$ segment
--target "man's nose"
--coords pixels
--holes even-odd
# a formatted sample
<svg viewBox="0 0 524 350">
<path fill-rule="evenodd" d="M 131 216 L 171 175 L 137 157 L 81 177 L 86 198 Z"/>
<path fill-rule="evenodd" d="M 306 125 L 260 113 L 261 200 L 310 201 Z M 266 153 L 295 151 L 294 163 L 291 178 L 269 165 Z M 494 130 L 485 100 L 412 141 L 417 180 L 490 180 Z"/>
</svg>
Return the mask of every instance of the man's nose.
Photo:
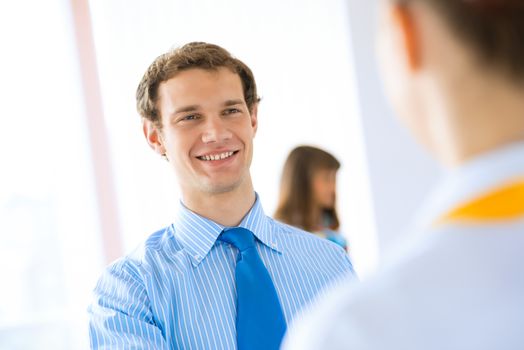
<svg viewBox="0 0 524 350">
<path fill-rule="evenodd" d="M 225 122 L 222 118 L 218 117 L 212 117 L 214 118 L 209 118 L 206 122 L 204 126 L 204 130 L 202 136 L 202 142 L 207 143 L 222 142 L 232 138 L 232 133 L 228 128 Z"/>
</svg>

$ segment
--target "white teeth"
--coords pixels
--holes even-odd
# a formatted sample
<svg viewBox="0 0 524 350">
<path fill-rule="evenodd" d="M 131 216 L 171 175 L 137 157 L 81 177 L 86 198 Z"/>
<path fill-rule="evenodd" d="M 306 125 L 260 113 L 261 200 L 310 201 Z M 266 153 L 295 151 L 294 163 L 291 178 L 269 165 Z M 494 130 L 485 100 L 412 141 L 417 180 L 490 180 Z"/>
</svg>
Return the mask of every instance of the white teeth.
<svg viewBox="0 0 524 350">
<path fill-rule="evenodd" d="M 201 159 L 206 161 L 215 160 L 220 160 L 225 159 L 233 155 L 234 152 L 230 151 L 231 152 L 224 152 L 220 154 L 210 155 L 206 155 L 199 157 Z"/>
</svg>

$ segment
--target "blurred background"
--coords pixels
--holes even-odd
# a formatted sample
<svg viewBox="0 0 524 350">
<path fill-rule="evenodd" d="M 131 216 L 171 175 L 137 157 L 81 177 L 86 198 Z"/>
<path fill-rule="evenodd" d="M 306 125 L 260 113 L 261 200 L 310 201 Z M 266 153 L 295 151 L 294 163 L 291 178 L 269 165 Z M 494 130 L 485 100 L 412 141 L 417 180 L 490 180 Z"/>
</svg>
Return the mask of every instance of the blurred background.
<svg viewBox="0 0 524 350">
<path fill-rule="evenodd" d="M 332 152 L 343 164 L 338 174 L 338 206 L 343 232 L 350 242 L 352 260 L 362 279 L 375 269 L 381 255 L 404 230 L 417 207 L 441 170 L 406 134 L 397 123 L 382 93 L 374 55 L 374 37 L 377 0 L 268 0 L 264 1 L 218 0 L 111 0 L 25 0 L 0 2 L 0 100 L 2 105 L 0 135 L 0 267 L 3 278 L 0 288 L 0 349 L 83 349 L 88 347 L 86 310 L 92 288 L 105 265 L 129 251 L 156 230 L 171 223 L 179 192 L 170 166 L 150 150 L 142 136 L 139 116 L 135 109 L 134 91 L 145 69 L 159 54 L 190 41 L 207 41 L 221 45 L 252 67 L 262 98 L 252 171 L 255 187 L 269 216 L 276 207 L 281 169 L 288 152 L 298 144 L 312 144 Z"/>
</svg>

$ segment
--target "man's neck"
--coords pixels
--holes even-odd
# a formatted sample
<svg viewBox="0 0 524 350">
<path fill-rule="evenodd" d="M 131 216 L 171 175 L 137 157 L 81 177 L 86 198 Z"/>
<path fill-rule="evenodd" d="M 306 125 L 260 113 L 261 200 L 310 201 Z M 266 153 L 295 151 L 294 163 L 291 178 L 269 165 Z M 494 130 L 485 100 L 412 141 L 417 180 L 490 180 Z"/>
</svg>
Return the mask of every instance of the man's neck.
<svg viewBox="0 0 524 350">
<path fill-rule="evenodd" d="M 510 84 L 494 79 L 490 81 L 476 81 L 474 77 L 469 83 L 467 87 L 459 85 L 457 89 L 450 90 L 448 95 L 443 99 L 446 100 L 444 124 L 440 129 L 440 133 L 433 135 L 436 144 L 442 145 L 436 151 L 445 162 L 453 167 L 461 164 L 479 155 L 519 141 L 524 141 L 524 89 L 518 89 Z"/>
<path fill-rule="evenodd" d="M 199 192 L 188 195 L 183 195 L 183 202 L 185 206 L 194 212 L 221 225 L 231 227 L 239 225 L 241 221 L 251 208 L 255 202 L 256 196 L 250 180 L 245 185 L 228 192 L 212 194 Z"/>
</svg>

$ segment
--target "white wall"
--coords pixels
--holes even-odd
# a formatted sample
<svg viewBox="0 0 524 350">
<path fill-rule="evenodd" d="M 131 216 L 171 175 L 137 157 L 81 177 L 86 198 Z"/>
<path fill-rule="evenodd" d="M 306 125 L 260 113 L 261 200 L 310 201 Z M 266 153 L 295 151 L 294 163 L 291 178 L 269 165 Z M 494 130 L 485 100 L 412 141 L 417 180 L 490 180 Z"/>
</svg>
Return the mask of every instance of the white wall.
<svg viewBox="0 0 524 350">
<path fill-rule="evenodd" d="M 70 9 L 66 0 L 30 1 L 0 2 L 0 40 L 3 48 L 0 57 L 0 98 L 2 105 L 0 136 L 0 272 L 2 279 L 0 290 L 0 349 L 87 349 L 86 308 L 103 261 L 99 250 L 100 240 L 92 166 L 86 128 L 86 123 Z"/>
<path fill-rule="evenodd" d="M 350 31 L 353 44 L 352 49 L 355 65 L 358 95 L 361 111 L 361 115 L 372 193 L 373 208 L 381 252 L 386 251 L 391 245 L 406 229 L 412 216 L 420 205 L 431 186 L 440 175 L 441 170 L 433 159 L 412 138 L 404 127 L 398 123 L 383 94 L 375 57 L 375 40 L 377 13 L 380 0 L 348 0 Z"/>
</svg>

